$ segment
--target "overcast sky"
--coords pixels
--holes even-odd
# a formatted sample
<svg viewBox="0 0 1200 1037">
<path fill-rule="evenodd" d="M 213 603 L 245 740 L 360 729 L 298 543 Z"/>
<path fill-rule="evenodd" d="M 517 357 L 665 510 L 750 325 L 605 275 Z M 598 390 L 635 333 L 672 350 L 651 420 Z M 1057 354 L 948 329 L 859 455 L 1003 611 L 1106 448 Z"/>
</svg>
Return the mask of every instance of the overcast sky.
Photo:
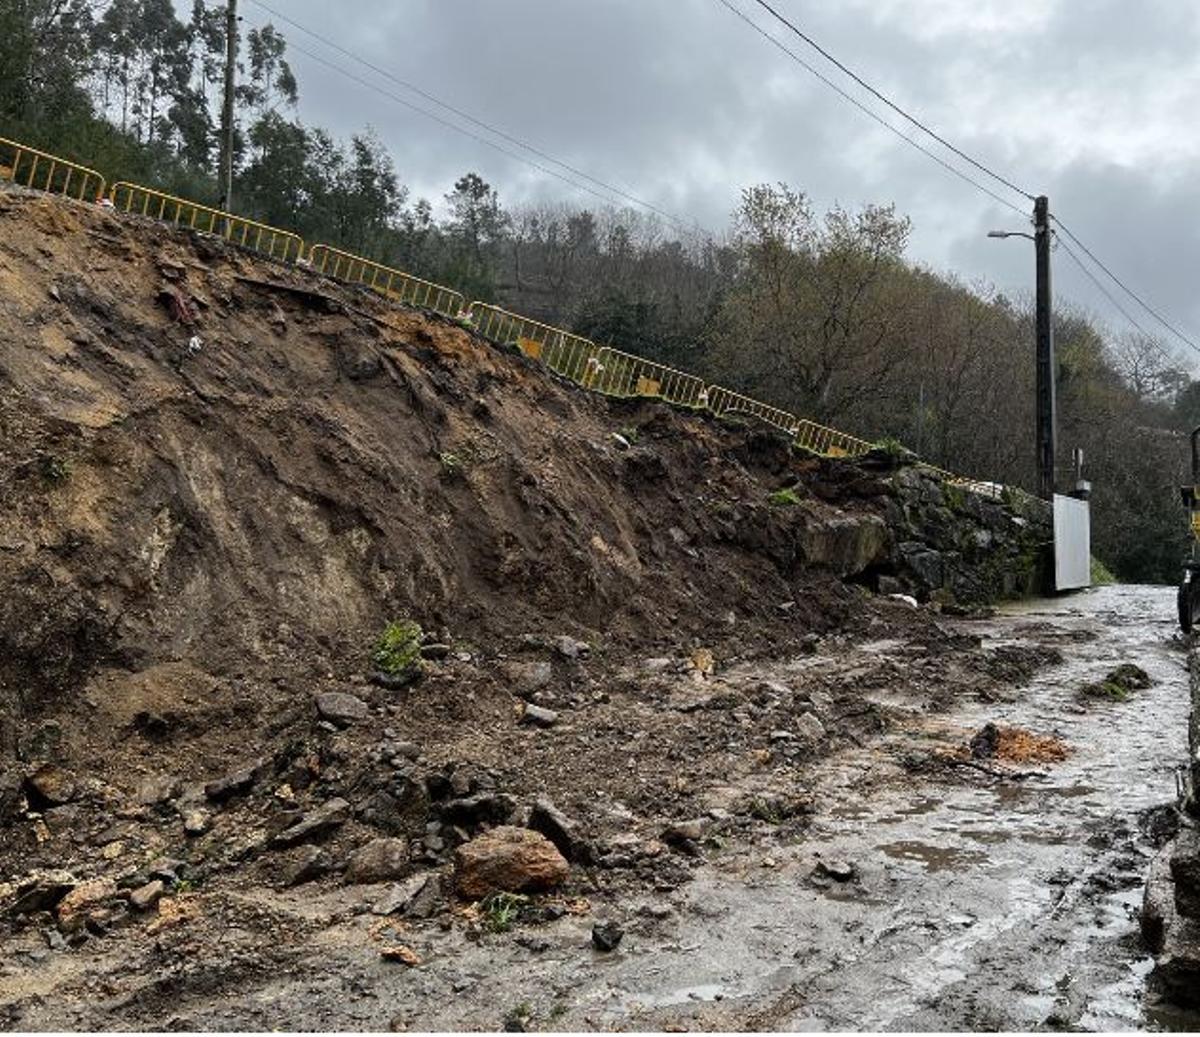
<svg viewBox="0 0 1200 1037">
<path fill-rule="evenodd" d="M 722 229 L 744 185 L 782 179 L 805 191 L 818 207 L 892 201 L 914 221 L 910 258 L 1015 293 L 1032 287 L 1032 245 L 1022 240 L 987 240 L 991 228 L 1027 229 L 1020 217 L 954 177 L 854 108 L 713 0 L 267 0 L 270 6 L 384 70 L 592 175 L 712 230 Z M 1118 274 L 1200 342 L 1200 297 L 1193 286 L 1200 266 L 1200 3 L 1184 0 L 772 0 L 779 10 L 873 84 L 963 149 L 1033 193 L 1047 193 L 1053 210 Z M 299 118 L 346 136 L 369 125 L 386 144 L 412 194 L 438 201 L 462 172 L 475 169 L 498 188 L 503 204 L 545 198 L 596 204 L 587 194 L 435 122 L 293 49 L 290 56 L 300 83 Z M 268 14 L 255 0 L 241 0 L 247 26 L 273 20 L 290 40 L 398 96 L 437 111 L 429 102 Z M 771 19 L 753 0 L 729 1 L 897 125 L 901 122 Z M 1126 323 L 1059 251 L 1055 257 L 1055 288 L 1121 326 Z M 988 184 L 1025 211 L 1029 202 L 994 183 Z M 1124 300 L 1147 329 L 1157 326 Z"/>
</svg>

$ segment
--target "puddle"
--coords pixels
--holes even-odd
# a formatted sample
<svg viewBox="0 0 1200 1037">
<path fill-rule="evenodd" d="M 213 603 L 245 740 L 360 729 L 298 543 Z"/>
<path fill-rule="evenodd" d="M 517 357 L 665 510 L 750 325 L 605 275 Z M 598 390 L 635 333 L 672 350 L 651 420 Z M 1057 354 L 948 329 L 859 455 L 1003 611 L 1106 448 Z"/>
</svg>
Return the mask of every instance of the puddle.
<svg viewBox="0 0 1200 1037">
<path fill-rule="evenodd" d="M 915 840 L 908 840 L 878 845 L 877 848 L 890 858 L 905 861 L 914 861 L 922 864 L 927 871 L 960 870 L 969 866 L 983 864 L 989 861 L 988 855 L 982 852 L 951 847 L 933 845 Z"/>
</svg>

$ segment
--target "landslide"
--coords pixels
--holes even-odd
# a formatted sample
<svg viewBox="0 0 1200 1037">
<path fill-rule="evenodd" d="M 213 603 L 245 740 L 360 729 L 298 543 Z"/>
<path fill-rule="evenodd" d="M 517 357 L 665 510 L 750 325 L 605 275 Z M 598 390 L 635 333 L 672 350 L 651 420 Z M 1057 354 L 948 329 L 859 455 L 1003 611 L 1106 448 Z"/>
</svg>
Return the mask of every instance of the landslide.
<svg viewBox="0 0 1200 1037">
<path fill-rule="evenodd" d="M 322 681 L 330 671 L 360 671 L 383 624 L 403 615 L 480 647 L 531 630 L 598 638 L 609 648 L 735 641 L 745 652 L 842 623 L 854 598 L 829 571 L 808 569 L 798 525 L 845 542 L 851 568 L 862 569 L 882 548 L 882 526 L 873 514 L 858 524 L 813 496 L 800 510 L 771 507 L 767 496 L 801 468 L 773 437 L 684 417 L 662 405 L 612 402 L 578 391 L 444 319 L 388 306 L 371 296 L 250 258 L 212 239 L 55 200 L 9 193 L 0 197 L 0 491 L 0 646 L 5 687 L 21 709 L 39 709 L 75 699 L 93 674 L 187 663 L 222 681 L 270 676 Z M 881 489 L 850 470 L 850 506 L 858 483 L 868 497 Z"/>
<path fill-rule="evenodd" d="M 897 559 L 914 558 L 924 570 L 1016 556 L 1021 520 L 912 472 L 895 478 L 885 458 L 858 465 L 796 456 L 781 436 L 646 401 L 617 401 L 586 393 L 450 320 L 392 306 L 370 293 L 258 259 L 207 236 L 23 192 L 0 192 L 0 839 L 0 941 L 25 948 L 35 969 L 45 952 L 91 939 L 113 947 L 117 985 L 164 982 L 163 947 L 203 986 L 210 966 L 235 985 L 247 960 L 268 974 L 295 949 L 280 934 L 309 932 L 304 894 L 271 902 L 279 917 L 254 924 L 254 955 L 228 961 L 221 934 L 249 911 L 236 890 L 277 890 L 319 878 L 332 890 L 353 852 L 381 836 L 403 840 L 401 874 L 430 875 L 428 911 L 451 925 L 453 847 L 498 822 L 541 824 L 571 855 L 570 892 L 605 890 L 626 874 L 661 891 L 682 882 L 708 839 L 805 825 L 813 810 L 806 767 L 840 745 L 863 744 L 909 713 L 942 707 L 957 695 L 1006 693 L 1013 664 L 904 601 L 870 594 L 862 584 L 908 586 Z M 404 688 L 375 680 L 372 653 L 388 623 L 415 620 L 427 634 L 425 678 Z M 174 896 L 170 911 L 140 929 L 131 891 L 158 877 Z M 53 959 L 71 1021 L 97 1023 L 65 957 Z M 13 1022 L 39 998 L 0 966 L 0 1007 Z M 63 895 L 103 891 L 82 929 L 64 923 Z M 161 1023 L 153 998 L 124 1021 Z"/>
</svg>

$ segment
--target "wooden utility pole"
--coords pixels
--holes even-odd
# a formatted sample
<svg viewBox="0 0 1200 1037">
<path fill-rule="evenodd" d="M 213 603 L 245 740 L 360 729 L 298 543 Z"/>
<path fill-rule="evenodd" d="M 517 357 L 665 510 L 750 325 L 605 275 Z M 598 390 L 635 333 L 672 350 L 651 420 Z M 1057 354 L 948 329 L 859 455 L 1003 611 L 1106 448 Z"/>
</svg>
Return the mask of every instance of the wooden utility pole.
<svg viewBox="0 0 1200 1037">
<path fill-rule="evenodd" d="M 1056 395 L 1055 386 L 1056 364 L 1053 338 L 1050 259 L 1051 237 L 1049 225 L 1048 197 L 1039 195 L 1034 204 L 1034 236 L 1036 259 L 1036 429 L 1039 496 L 1052 502 L 1055 491 L 1056 435 Z"/>
<path fill-rule="evenodd" d="M 232 203 L 233 158 L 234 146 L 234 100 L 236 60 L 238 36 L 237 0 L 227 0 L 226 37 L 226 57 L 221 132 L 220 165 L 219 177 L 221 190 L 220 208 L 228 211 Z"/>
</svg>

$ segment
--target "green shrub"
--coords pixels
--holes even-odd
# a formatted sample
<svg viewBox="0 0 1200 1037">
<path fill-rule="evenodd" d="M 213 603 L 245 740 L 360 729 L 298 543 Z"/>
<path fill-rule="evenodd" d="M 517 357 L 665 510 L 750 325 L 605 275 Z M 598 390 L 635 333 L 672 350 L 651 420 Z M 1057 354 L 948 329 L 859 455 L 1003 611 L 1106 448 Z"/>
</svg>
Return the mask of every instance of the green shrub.
<svg viewBox="0 0 1200 1037">
<path fill-rule="evenodd" d="M 409 619 L 390 623 L 377 641 L 372 658 L 373 663 L 377 670 L 393 678 L 416 676 L 421 670 L 421 657 L 420 653 L 423 631 L 419 624 Z"/>
<path fill-rule="evenodd" d="M 1115 584 L 1117 582 L 1115 577 L 1105 564 L 1094 556 L 1090 557 L 1090 581 L 1093 586 L 1102 586 Z"/>
<path fill-rule="evenodd" d="M 769 495 L 768 501 L 772 506 L 781 507 L 787 507 L 801 504 L 801 499 L 792 487 L 786 487 L 775 491 Z"/>
<path fill-rule="evenodd" d="M 526 896 L 509 892 L 496 892 L 488 896 L 480 905 L 484 924 L 491 932 L 500 933 L 509 931 L 519 918 L 524 907 L 530 899 Z"/>
</svg>

